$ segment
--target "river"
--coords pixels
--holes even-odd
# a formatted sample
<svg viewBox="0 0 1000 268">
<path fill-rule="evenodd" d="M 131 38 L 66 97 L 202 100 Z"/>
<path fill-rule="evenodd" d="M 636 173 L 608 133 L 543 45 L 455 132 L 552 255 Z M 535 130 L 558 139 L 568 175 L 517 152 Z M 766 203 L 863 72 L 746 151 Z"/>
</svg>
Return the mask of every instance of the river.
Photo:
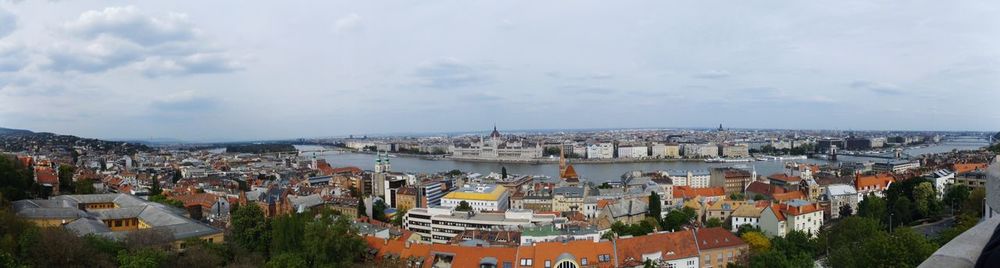
<svg viewBox="0 0 1000 268">
<path fill-rule="evenodd" d="M 663 170 L 669 171 L 678 170 L 705 170 L 716 167 L 729 167 L 734 166 L 747 169 L 754 168 L 759 175 L 767 175 L 780 172 L 784 169 L 784 162 L 776 161 L 761 161 L 745 163 L 712 163 L 684 161 L 670 162 L 608 163 L 573 163 L 575 170 L 580 176 L 589 181 L 601 182 L 616 180 L 624 173 L 634 170 L 650 171 Z M 558 164 L 554 163 L 537 164 L 521 163 L 498 163 L 457 161 L 448 159 L 432 160 L 414 157 L 401 156 L 391 158 L 391 169 L 395 171 L 414 173 L 429 173 L 444 172 L 456 169 L 468 172 L 487 174 L 491 172 L 499 172 L 504 166 L 510 174 L 544 175 L 552 177 L 558 177 Z M 355 166 L 365 169 L 371 169 L 374 165 L 374 155 L 370 154 L 335 151 L 316 154 L 335 167 L 342 166 Z M 955 149 L 963 150 L 976 149 L 986 144 L 975 146 L 968 143 L 952 144 L 945 142 L 922 148 L 912 148 L 905 151 L 912 155 L 945 152 Z M 885 161 L 882 159 L 841 156 L 839 161 Z M 835 162 L 821 159 L 796 160 L 796 161 L 814 164 L 829 164 Z M 318 150 L 321 146 L 305 145 L 295 145 L 298 150 Z"/>
</svg>

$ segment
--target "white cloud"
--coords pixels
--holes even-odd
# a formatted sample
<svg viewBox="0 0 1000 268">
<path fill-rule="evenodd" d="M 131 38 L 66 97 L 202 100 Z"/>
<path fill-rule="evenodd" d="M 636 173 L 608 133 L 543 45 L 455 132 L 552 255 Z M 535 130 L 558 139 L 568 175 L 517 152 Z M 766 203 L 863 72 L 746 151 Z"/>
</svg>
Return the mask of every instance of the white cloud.
<svg viewBox="0 0 1000 268">
<path fill-rule="evenodd" d="M 344 33 L 358 30 L 361 26 L 362 21 L 362 17 L 358 14 L 352 13 L 340 18 L 336 20 L 333 26 L 334 33 Z"/>
<path fill-rule="evenodd" d="M 29 64 L 29 59 L 27 50 L 21 45 L 0 41 L 0 73 L 9 72 L 14 72 L 19 71 L 24 68 Z"/>
<path fill-rule="evenodd" d="M 17 27 L 17 20 L 16 16 L 1 8 L 0 9 L 0 39 L 1 39 L 12 33 Z"/>
<path fill-rule="evenodd" d="M 75 20 L 67 23 L 63 26 L 67 31 L 87 38 L 93 38 L 103 35 L 108 35 L 126 39 L 145 46 L 157 45 L 166 43 L 187 41 L 196 37 L 199 31 L 190 21 L 186 14 L 178 13 L 169 13 L 164 16 L 151 16 L 143 14 L 133 6 L 109 7 L 99 11 L 95 10 L 84 12 Z"/>
<path fill-rule="evenodd" d="M 146 15 L 133 6 L 126 6 L 87 11 L 80 15 L 76 20 L 65 23 L 62 29 L 81 39 L 68 39 L 56 45 L 47 52 L 48 63 L 44 66 L 49 70 L 65 72 L 98 73 L 121 67 L 131 66 L 147 77 L 174 76 L 230 72 L 242 70 L 240 63 L 226 53 L 210 47 L 186 14 L 170 12 L 163 16 Z"/>
</svg>

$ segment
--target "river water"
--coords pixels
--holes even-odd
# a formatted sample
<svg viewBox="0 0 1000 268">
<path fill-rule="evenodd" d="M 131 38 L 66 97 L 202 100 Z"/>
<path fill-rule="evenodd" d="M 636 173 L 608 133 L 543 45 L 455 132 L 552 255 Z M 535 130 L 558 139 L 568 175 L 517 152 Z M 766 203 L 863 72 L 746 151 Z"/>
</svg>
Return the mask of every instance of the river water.
<svg viewBox="0 0 1000 268">
<path fill-rule="evenodd" d="M 663 170 L 669 171 L 704 170 L 716 167 L 736 167 L 750 169 L 756 169 L 759 175 L 767 175 L 780 172 L 784 169 L 784 162 L 776 161 L 762 161 L 743 163 L 713 163 L 682 161 L 672 162 L 608 163 L 577 163 L 573 164 L 576 171 L 580 176 L 589 181 L 600 182 L 616 180 L 624 173 L 634 170 L 650 171 Z M 410 173 L 429 173 L 444 172 L 456 169 L 468 172 L 487 174 L 491 172 L 500 172 L 501 168 L 505 166 L 509 174 L 543 175 L 554 177 L 558 177 L 558 164 L 554 163 L 537 164 L 521 163 L 500 163 L 456 161 L 448 159 L 432 160 L 414 157 L 399 156 L 391 158 L 391 170 Z M 373 168 L 375 156 L 371 154 L 335 151 L 316 154 L 335 167 L 342 166 L 354 166 L 369 170 Z M 926 147 L 909 149 L 905 152 L 912 155 L 946 152 L 953 149 L 964 150 L 977 149 L 987 144 L 975 145 L 965 142 L 953 144 L 945 142 Z M 860 161 L 886 161 L 882 159 L 844 156 L 840 156 L 839 161 L 855 162 Z M 795 161 L 814 164 L 829 164 L 837 162 L 820 159 L 795 160 Z M 295 145 L 298 150 L 317 150 L 323 147 L 308 145 Z"/>
</svg>

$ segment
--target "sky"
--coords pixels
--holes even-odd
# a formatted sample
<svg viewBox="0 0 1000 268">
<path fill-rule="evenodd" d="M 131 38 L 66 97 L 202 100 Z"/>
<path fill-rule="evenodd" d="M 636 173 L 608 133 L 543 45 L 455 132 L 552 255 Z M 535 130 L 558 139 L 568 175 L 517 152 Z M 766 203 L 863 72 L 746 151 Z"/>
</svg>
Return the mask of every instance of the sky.
<svg viewBox="0 0 1000 268">
<path fill-rule="evenodd" d="M 0 1 L 0 126 L 110 139 L 168 138 L 195 141 L 218 141 L 396 133 L 467 131 L 515 129 L 670 127 L 713 127 L 864 130 L 1000 130 L 1000 2 L 988 1 L 308 1 L 45 1 Z"/>
</svg>

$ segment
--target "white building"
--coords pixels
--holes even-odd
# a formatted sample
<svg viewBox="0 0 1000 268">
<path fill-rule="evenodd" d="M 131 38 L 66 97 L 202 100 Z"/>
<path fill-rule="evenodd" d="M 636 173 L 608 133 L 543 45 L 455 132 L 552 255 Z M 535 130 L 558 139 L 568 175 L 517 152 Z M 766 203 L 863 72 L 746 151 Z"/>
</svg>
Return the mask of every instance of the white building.
<svg viewBox="0 0 1000 268">
<path fill-rule="evenodd" d="M 954 184 L 956 175 L 955 173 L 949 170 L 945 169 L 940 169 L 931 174 L 931 180 L 933 181 L 935 188 L 937 192 L 937 197 L 942 198 L 946 187 L 949 185 Z"/>
<path fill-rule="evenodd" d="M 857 213 L 859 200 L 857 192 L 854 186 L 843 184 L 831 184 L 826 187 L 826 191 L 824 194 L 824 199 L 830 203 L 831 219 L 836 219 L 840 217 L 840 208 L 846 205 L 851 207 L 852 215 Z"/>
<path fill-rule="evenodd" d="M 614 145 L 611 143 L 599 143 L 595 144 L 591 144 L 587 146 L 586 153 L 586 157 L 589 159 L 610 159 L 614 157 Z"/>
<path fill-rule="evenodd" d="M 447 194 L 441 198 L 441 206 L 446 207 L 458 207 L 463 200 L 471 206 L 474 211 L 503 211 L 508 209 L 509 205 L 509 194 L 504 186 L 492 184 L 478 184 L 476 185 L 466 185 Z"/>
<path fill-rule="evenodd" d="M 618 158 L 644 158 L 648 156 L 648 147 L 641 145 L 634 145 L 630 146 L 618 146 Z"/>
<path fill-rule="evenodd" d="M 819 230 L 823 223 L 823 211 L 817 204 L 801 200 L 793 200 L 786 203 L 765 207 L 761 213 L 759 224 L 764 234 L 770 237 L 778 236 L 783 237 L 788 233 L 794 231 L 800 231 L 814 236 L 818 234 Z"/>
<path fill-rule="evenodd" d="M 710 186 L 710 181 L 711 175 L 709 171 L 700 170 L 696 171 L 669 171 L 668 176 L 672 181 L 674 186 L 689 186 L 692 188 L 706 188 Z"/>
<path fill-rule="evenodd" d="M 706 143 L 704 144 L 684 144 L 683 149 L 684 153 L 684 157 L 689 158 L 694 158 L 717 157 L 719 154 L 719 148 L 713 143 Z"/>
<path fill-rule="evenodd" d="M 426 243 L 447 243 L 451 238 L 464 231 L 473 230 L 511 229 L 541 225 L 554 225 L 559 229 L 568 219 L 549 214 L 534 214 L 529 210 L 510 210 L 500 213 L 478 213 L 455 211 L 451 208 L 439 207 L 417 208 L 408 210 L 403 220 L 405 229 L 412 231 L 419 236 L 419 240 Z"/>
<path fill-rule="evenodd" d="M 454 144 L 449 147 L 452 157 L 458 158 L 475 159 L 530 159 L 541 158 L 543 155 L 543 148 L 540 143 L 531 143 L 526 141 L 510 139 L 503 139 L 502 135 L 495 128 L 488 139 L 481 139 L 472 143 L 462 144 Z"/>
</svg>

